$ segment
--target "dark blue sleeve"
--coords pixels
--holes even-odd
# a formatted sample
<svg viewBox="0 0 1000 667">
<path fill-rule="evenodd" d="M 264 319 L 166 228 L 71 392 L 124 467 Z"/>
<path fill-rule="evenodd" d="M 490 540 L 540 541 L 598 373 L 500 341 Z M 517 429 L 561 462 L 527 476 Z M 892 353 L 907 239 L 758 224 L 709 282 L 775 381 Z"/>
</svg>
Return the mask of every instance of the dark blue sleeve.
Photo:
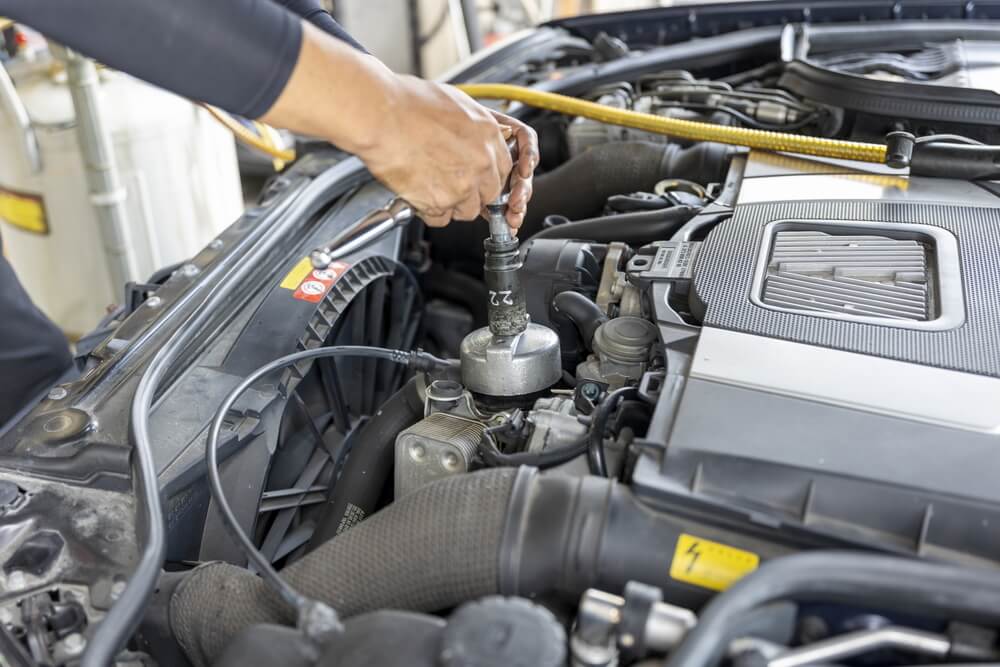
<svg viewBox="0 0 1000 667">
<path fill-rule="evenodd" d="M 318 0 L 275 0 L 288 9 L 328 33 L 361 51 L 365 51 L 364 47 L 346 32 L 320 4 Z"/>
<path fill-rule="evenodd" d="M 0 0 L 0 14 L 29 26 L 51 38 L 101 62 L 183 96 L 208 103 L 253 119 L 268 111 L 286 85 L 296 62 L 303 38 L 299 15 L 338 37 L 358 46 L 313 0 L 183 0 Z"/>
</svg>

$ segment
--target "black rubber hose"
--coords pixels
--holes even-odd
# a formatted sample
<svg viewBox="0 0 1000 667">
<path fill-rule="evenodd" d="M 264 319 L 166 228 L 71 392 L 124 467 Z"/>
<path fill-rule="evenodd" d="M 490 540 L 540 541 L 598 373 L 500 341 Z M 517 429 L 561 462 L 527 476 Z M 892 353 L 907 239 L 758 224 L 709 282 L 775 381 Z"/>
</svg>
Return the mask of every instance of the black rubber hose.
<svg viewBox="0 0 1000 667">
<path fill-rule="evenodd" d="M 611 215 L 575 221 L 549 227 L 538 232 L 529 240 L 546 239 L 578 239 L 601 243 L 622 242 L 635 246 L 639 246 L 661 240 L 667 240 L 698 213 L 700 209 L 685 205 L 680 205 L 664 209 Z"/>
<path fill-rule="evenodd" d="M 593 337 L 597 329 L 608 320 L 607 316 L 594 301 L 582 294 L 572 291 L 562 291 L 553 298 L 552 305 L 556 312 L 563 314 L 575 325 L 581 336 L 583 342 L 587 349 L 591 349 Z"/>
<path fill-rule="evenodd" d="M 608 477 L 604 444 L 605 431 L 612 413 L 622 401 L 634 395 L 637 390 L 633 387 L 622 387 L 608 394 L 595 409 L 592 418 L 591 426 L 588 436 L 588 461 L 591 473 L 601 477 Z"/>
<path fill-rule="evenodd" d="M 398 433 L 411 426 L 423 417 L 423 402 L 419 389 L 418 379 L 414 377 L 388 399 L 362 428 L 328 500 L 326 508 L 310 541 L 310 548 L 314 548 L 374 513 L 383 489 L 393 470 L 395 440 Z"/>
<path fill-rule="evenodd" d="M 519 468 L 497 468 L 482 472 L 449 477 L 417 489 L 283 569 L 282 578 L 295 588 L 335 606 L 341 619 L 380 609 L 432 611 L 454 607 L 462 602 L 498 592 L 498 557 L 508 513 L 507 509 Z M 217 562 L 198 566 L 178 588 L 170 603 L 170 624 L 174 635 L 196 667 L 211 665 L 238 632 L 256 623 L 295 623 L 295 614 L 264 581 L 244 568 Z"/>
<path fill-rule="evenodd" d="M 670 601 L 695 607 L 703 603 L 711 593 L 673 579 L 669 575 L 679 536 L 685 532 L 736 545 L 768 558 L 789 552 L 773 543 L 732 532 L 709 528 L 642 506 L 627 488 L 608 479 L 539 474 L 536 469 L 500 467 L 441 479 L 412 492 L 283 569 L 280 576 L 293 587 L 336 608 L 342 619 L 382 608 L 434 612 L 489 594 L 531 596 L 553 594 L 574 598 L 591 586 L 618 593 L 630 579 L 661 587 Z M 296 615 L 264 581 L 246 569 L 223 563 L 208 563 L 192 571 L 170 600 L 170 626 L 174 635 L 196 667 L 210 664 L 238 632 L 255 623 L 293 623 Z"/>
<path fill-rule="evenodd" d="M 762 605 L 778 600 L 819 600 L 910 611 L 919 610 L 921 615 L 983 624 L 994 627 L 1000 623 L 1000 576 L 995 572 L 973 567 L 963 567 L 851 552 L 813 552 L 797 554 L 771 561 L 714 599 L 703 611 L 696 626 L 665 663 L 667 667 L 707 667 L 717 665 L 728 648 L 732 625 L 746 613 Z"/>
<path fill-rule="evenodd" d="M 640 191 L 651 192 L 658 181 L 666 178 L 677 177 L 703 184 L 723 181 L 733 148 L 720 144 L 704 142 L 685 148 L 673 143 L 661 144 L 638 141 L 610 143 L 595 146 L 565 163 L 556 169 L 535 179 L 533 195 L 525 220 L 522 237 L 539 231 L 546 215 L 557 214 L 573 219 L 586 218 L 599 215 L 609 196 Z"/>
<path fill-rule="evenodd" d="M 553 449 L 548 449 L 538 452 L 523 452 L 505 453 L 500 451 L 490 434 L 490 429 L 486 429 L 482 435 L 479 451 L 486 465 L 493 467 L 506 467 L 531 466 L 543 469 L 559 466 L 587 453 L 589 444 L 586 437 L 573 444 Z"/>
<path fill-rule="evenodd" d="M 556 214 L 572 219 L 585 219 L 600 215 L 609 196 L 640 191 L 651 192 L 658 181 L 668 178 L 682 178 L 704 184 L 723 181 L 733 152 L 732 146 L 704 142 L 685 148 L 673 143 L 663 144 L 648 142 L 616 142 L 596 146 L 570 160 L 551 172 L 537 176 L 534 181 L 533 195 L 519 237 L 525 240 L 541 231 L 545 216 Z M 482 263 L 482 239 L 488 236 L 488 224 L 481 218 L 473 223 L 426 230 L 436 260 L 446 263 L 470 262 L 477 265 Z M 587 238 L 586 234 L 580 234 L 578 238 Z"/>
<path fill-rule="evenodd" d="M 425 288 L 430 296 L 439 296 L 445 299 L 462 305 L 471 313 L 476 327 L 486 326 L 488 322 L 488 311 L 489 295 L 485 283 L 481 280 L 457 270 L 445 270 L 437 268 L 431 268 L 424 280 Z M 481 251 L 481 242 L 475 245 Z"/>
</svg>

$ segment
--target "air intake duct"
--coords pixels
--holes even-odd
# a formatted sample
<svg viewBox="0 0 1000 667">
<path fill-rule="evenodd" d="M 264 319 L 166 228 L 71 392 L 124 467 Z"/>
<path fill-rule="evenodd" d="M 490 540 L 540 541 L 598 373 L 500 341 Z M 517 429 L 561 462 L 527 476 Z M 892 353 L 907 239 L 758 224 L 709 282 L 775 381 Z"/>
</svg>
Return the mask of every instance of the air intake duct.
<svg viewBox="0 0 1000 667">
<path fill-rule="evenodd" d="M 590 587 L 619 592 L 632 579 L 663 588 L 669 600 L 695 607 L 703 603 L 712 592 L 671 578 L 671 564 L 682 533 L 697 530 L 683 519 L 642 507 L 628 488 L 604 478 L 539 474 L 535 468 L 494 468 L 444 479 L 424 486 L 329 541 L 281 572 L 293 587 L 333 606 L 344 618 L 380 609 L 397 609 L 429 612 L 450 608 L 473 599 L 497 593 L 527 597 L 552 593 L 575 597 Z M 259 577 L 240 567 L 224 563 L 209 563 L 196 568 L 178 588 L 169 605 L 172 631 L 195 666 L 210 665 L 237 633 L 255 623 L 294 623 L 294 615 Z M 732 544 L 766 557 L 787 553 L 783 548 L 738 534 L 701 527 L 696 532 L 709 539 Z"/>
</svg>

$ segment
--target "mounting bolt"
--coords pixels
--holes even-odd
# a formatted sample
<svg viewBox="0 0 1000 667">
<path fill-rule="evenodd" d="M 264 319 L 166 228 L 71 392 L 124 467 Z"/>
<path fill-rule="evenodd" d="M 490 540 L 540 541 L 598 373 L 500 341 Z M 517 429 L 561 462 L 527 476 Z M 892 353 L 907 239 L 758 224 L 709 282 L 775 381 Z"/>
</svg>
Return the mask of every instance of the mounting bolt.
<svg viewBox="0 0 1000 667">
<path fill-rule="evenodd" d="M 157 308 L 161 305 L 162 301 L 161 297 L 155 296 L 151 296 L 145 301 L 145 305 L 150 308 Z"/>
<path fill-rule="evenodd" d="M 110 597 L 116 601 L 124 592 L 126 588 L 126 581 L 117 580 L 111 585 L 110 592 Z"/>
<path fill-rule="evenodd" d="M 453 471 L 457 470 L 459 466 L 459 460 L 458 456 L 453 453 L 449 452 L 442 456 L 442 463 L 444 467 L 448 470 Z"/>
<path fill-rule="evenodd" d="M 75 656 L 81 654 L 86 646 L 86 639 L 79 633 L 72 633 L 64 638 L 62 642 L 62 649 L 69 655 Z"/>
<path fill-rule="evenodd" d="M 68 395 L 68 391 L 64 387 L 58 386 L 51 389 L 48 394 L 48 399 L 57 401 L 64 399 Z"/>
</svg>

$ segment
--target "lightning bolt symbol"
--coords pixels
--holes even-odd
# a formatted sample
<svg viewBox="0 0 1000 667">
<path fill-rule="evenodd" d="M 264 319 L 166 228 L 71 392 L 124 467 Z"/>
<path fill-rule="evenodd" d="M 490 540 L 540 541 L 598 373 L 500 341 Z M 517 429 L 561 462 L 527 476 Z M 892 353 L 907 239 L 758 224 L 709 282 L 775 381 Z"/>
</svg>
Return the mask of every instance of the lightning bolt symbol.
<svg viewBox="0 0 1000 667">
<path fill-rule="evenodd" d="M 695 565 L 701 554 L 698 550 L 700 543 L 698 542 L 694 542 L 685 553 L 691 556 L 691 560 L 686 569 L 686 573 L 691 573 Z"/>
</svg>

